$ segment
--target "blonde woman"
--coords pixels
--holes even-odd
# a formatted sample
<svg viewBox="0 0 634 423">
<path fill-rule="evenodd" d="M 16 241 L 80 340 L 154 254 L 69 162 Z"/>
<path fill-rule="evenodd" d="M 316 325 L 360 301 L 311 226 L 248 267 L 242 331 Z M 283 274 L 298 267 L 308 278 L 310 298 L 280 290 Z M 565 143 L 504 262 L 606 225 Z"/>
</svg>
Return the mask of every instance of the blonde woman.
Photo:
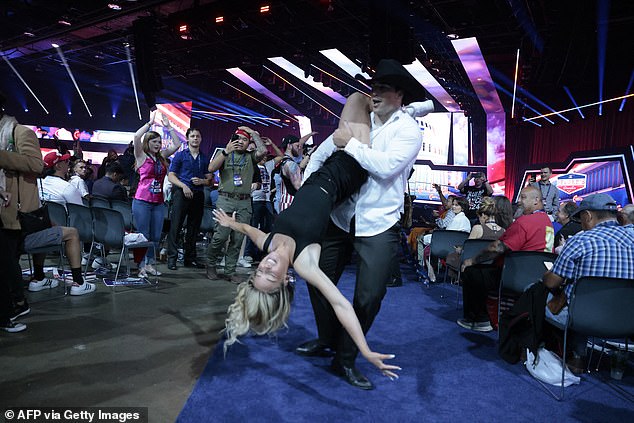
<svg viewBox="0 0 634 423">
<path fill-rule="evenodd" d="M 154 268 L 155 258 L 155 248 L 160 239 L 161 232 L 165 215 L 165 207 L 163 195 L 163 186 L 168 167 L 167 158 L 177 151 L 181 144 L 181 140 L 165 115 L 161 116 L 163 125 L 169 130 L 172 143 L 168 148 L 161 150 L 162 144 L 161 134 L 150 130 L 156 116 L 156 110 L 151 112 L 150 121 L 146 123 L 134 134 L 134 146 L 135 168 L 139 175 L 139 183 L 132 204 L 132 211 L 136 228 L 150 241 L 156 245 L 148 249 L 144 258 L 139 265 L 139 276 L 144 277 L 149 274 L 159 276 L 160 272 Z"/>
<path fill-rule="evenodd" d="M 272 232 L 267 234 L 247 224 L 236 222 L 234 217 L 228 215 L 221 210 L 215 210 L 214 215 L 218 223 L 247 235 L 255 245 L 266 253 L 255 272 L 248 280 L 239 285 L 235 302 L 229 307 L 226 328 L 225 350 L 241 336 L 251 331 L 260 335 L 273 332 L 285 326 L 288 317 L 293 296 L 293 287 L 288 282 L 287 269 L 292 265 L 299 276 L 320 291 L 330 303 L 342 325 L 350 335 L 364 357 L 390 378 L 399 377 L 393 371 L 401 369 L 397 366 L 384 364 L 383 360 L 392 359 L 393 355 L 376 353 L 370 350 L 352 305 L 319 268 L 320 244 L 328 224 L 331 211 L 336 205 L 356 192 L 367 179 L 367 172 L 347 153 L 340 151 L 333 154 L 320 169 L 311 175 L 297 193 L 292 204 L 277 217 Z M 369 143 L 369 102 L 362 94 L 353 94 L 348 99 L 343 111 L 340 125 L 352 131 L 361 142 Z"/>
</svg>

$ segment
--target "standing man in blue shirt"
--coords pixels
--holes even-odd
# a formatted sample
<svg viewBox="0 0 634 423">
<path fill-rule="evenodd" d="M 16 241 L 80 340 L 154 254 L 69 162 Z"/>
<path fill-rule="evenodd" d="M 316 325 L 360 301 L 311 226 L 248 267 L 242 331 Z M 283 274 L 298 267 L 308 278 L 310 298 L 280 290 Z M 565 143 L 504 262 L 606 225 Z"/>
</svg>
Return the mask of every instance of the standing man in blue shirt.
<svg viewBox="0 0 634 423">
<path fill-rule="evenodd" d="M 183 224 L 184 219 L 187 215 L 187 225 L 184 243 L 184 266 L 201 269 L 206 266 L 198 261 L 196 253 L 196 240 L 202 219 L 204 207 L 204 186 L 208 186 L 211 180 L 207 177 L 208 171 L 209 157 L 200 151 L 202 136 L 200 130 L 195 128 L 189 128 L 186 133 L 188 147 L 174 155 L 169 169 L 168 178 L 172 185 L 172 206 L 170 231 L 168 237 L 168 269 L 173 270 L 177 269 L 176 263 L 178 255 L 178 240 Z"/>
</svg>

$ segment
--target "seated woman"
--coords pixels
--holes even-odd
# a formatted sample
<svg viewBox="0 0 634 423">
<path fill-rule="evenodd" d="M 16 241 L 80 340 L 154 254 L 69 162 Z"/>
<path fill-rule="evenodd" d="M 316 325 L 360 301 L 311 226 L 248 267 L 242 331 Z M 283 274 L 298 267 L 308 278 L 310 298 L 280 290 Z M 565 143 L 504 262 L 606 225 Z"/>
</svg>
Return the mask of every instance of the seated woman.
<svg viewBox="0 0 634 423">
<path fill-rule="evenodd" d="M 474 239 L 497 240 L 506 230 L 497 224 L 496 217 L 497 212 L 494 199 L 490 197 L 483 197 L 480 206 L 476 212 L 479 221 L 479 225 L 474 225 L 469 235 L 469 239 Z"/>
<path fill-rule="evenodd" d="M 299 276 L 318 289 L 329 301 L 342 325 L 346 329 L 364 357 L 390 378 L 398 378 L 392 370 L 400 370 L 399 366 L 383 364 L 383 360 L 392 359 L 393 355 L 376 353 L 370 350 L 352 305 L 319 268 L 320 242 L 325 233 L 331 212 L 335 206 L 359 190 L 367 178 L 367 173 L 356 160 L 343 151 L 337 151 L 329 158 L 320 169 L 312 174 L 298 191 L 290 207 L 280 213 L 276 219 L 271 233 L 267 234 L 249 225 L 237 222 L 221 210 L 214 210 L 214 217 L 219 224 L 246 234 L 256 246 L 266 253 L 254 274 L 246 281 L 239 285 L 235 302 L 229 307 L 225 330 L 227 338 L 224 344 L 225 349 L 237 341 L 238 337 L 252 331 L 260 335 L 273 332 L 285 326 L 290 312 L 290 306 L 293 296 L 293 287 L 288 282 L 287 270 L 291 264 Z M 356 93 L 348 98 L 341 117 L 340 127 L 352 131 L 356 139 L 366 143 L 370 141 L 369 101 L 364 95 Z M 338 129 L 333 136 L 338 136 Z"/>
<path fill-rule="evenodd" d="M 480 223 L 473 226 L 468 239 L 473 239 L 496 240 L 506 231 L 496 221 L 497 210 L 495 200 L 490 197 L 483 197 L 476 214 Z M 448 275 L 452 278 L 457 277 L 457 271 L 461 264 L 461 248 L 456 248 L 456 251 L 447 255 L 446 261 L 448 268 Z"/>
</svg>

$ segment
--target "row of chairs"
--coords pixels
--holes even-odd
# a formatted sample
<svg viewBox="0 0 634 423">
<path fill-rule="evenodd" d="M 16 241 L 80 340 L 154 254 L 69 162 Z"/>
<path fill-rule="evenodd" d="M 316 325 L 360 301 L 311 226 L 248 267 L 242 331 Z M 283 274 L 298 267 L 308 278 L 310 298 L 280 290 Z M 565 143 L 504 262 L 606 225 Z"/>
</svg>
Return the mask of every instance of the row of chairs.
<svg viewBox="0 0 634 423">
<path fill-rule="evenodd" d="M 88 264 L 92 260 L 96 242 L 107 248 L 116 249 L 120 251 L 113 287 L 117 284 L 123 262 L 123 257 L 126 256 L 126 270 L 129 275 L 130 269 L 128 254 L 130 249 L 139 248 L 147 248 L 154 245 L 151 241 L 128 244 L 124 242 L 125 233 L 133 228 L 131 208 L 128 203 L 112 201 L 112 208 L 95 206 L 89 207 L 82 205 L 67 203 L 66 207 L 57 203 L 48 203 L 49 216 L 52 222 L 57 225 L 74 227 L 78 230 L 80 241 L 91 245 L 89 255 L 84 274 L 87 272 Z M 116 210 L 117 203 L 124 203 Z"/>
<path fill-rule="evenodd" d="M 557 400 L 564 400 L 565 359 L 567 351 L 566 345 L 569 332 L 574 331 L 583 335 L 607 339 L 634 338 L 634 320 L 631 315 L 634 308 L 634 280 L 613 278 L 583 277 L 574 284 L 568 309 L 568 320 L 564 326 L 548 319 L 549 323 L 564 331 L 564 348 L 562 359 L 561 391 L 559 396 L 546 387 Z M 498 294 L 498 299 L 505 295 L 518 296 L 532 284 L 541 279 L 547 270 L 546 263 L 554 263 L 558 255 L 552 253 L 529 251 L 508 252 L 505 257 Z M 454 250 L 454 245 L 463 245 L 460 264 L 467 259 L 473 257 L 491 242 L 487 240 L 469 240 L 465 232 L 438 230 L 432 234 L 431 255 L 437 258 L 438 263 Z M 631 401 L 633 396 L 615 386 L 613 387 Z M 501 314 L 500 301 L 498 301 L 498 322 Z"/>
</svg>

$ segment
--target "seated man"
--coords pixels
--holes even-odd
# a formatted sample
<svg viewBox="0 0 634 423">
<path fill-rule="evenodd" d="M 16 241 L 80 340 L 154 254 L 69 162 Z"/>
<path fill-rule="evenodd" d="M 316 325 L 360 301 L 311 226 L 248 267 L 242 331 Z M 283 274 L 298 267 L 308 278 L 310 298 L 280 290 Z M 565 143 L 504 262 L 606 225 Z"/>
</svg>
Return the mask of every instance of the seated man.
<svg viewBox="0 0 634 423">
<path fill-rule="evenodd" d="M 617 204 L 608 194 L 592 194 L 583 200 L 574 215 L 579 218 L 584 232 L 576 235 L 567 242 L 554 264 L 553 268 L 543 276 L 544 285 L 551 291 L 548 297 L 548 304 L 545 315 L 563 325 L 567 324 L 568 308 L 565 304 L 569 299 L 574 282 L 583 277 L 588 276 L 634 279 L 634 226 L 619 226 L 616 220 L 617 214 Z M 586 350 L 586 338 L 572 334 L 571 340 L 574 357 L 572 364 L 573 371 L 581 370 L 585 367 L 583 358 Z M 566 280 L 571 283 L 563 284 Z"/>
<path fill-rule="evenodd" d="M 487 310 L 486 301 L 488 291 L 498 290 L 502 269 L 500 262 L 489 265 L 478 264 L 486 261 L 495 259 L 510 251 L 542 251 L 553 252 L 554 232 L 550 219 L 543 210 L 542 196 L 538 189 L 528 185 L 520 192 L 520 202 L 523 208 L 523 215 L 510 225 L 504 234 L 473 258 L 465 260 L 462 267 L 463 283 L 463 304 L 464 318 L 458 320 L 457 324 L 463 328 L 483 332 L 488 332 L 493 330 Z"/>
<path fill-rule="evenodd" d="M 39 191 L 41 200 L 59 203 L 65 206 L 68 203 L 83 205 L 82 196 L 79 190 L 73 185 L 69 183 L 66 178 L 69 168 L 69 164 L 70 154 L 62 154 L 56 151 L 52 151 L 44 156 L 44 173 L 46 176 L 41 182 L 41 187 Z"/>
<path fill-rule="evenodd" d="M 120 183 L 120 182 L 124 175 L 124 171 L 121 165 L 118 161 L 107 163 L 106 167 L 105 176 L 95 181 L 93 185 L 92 195 L 108 198 L 110 200 L 128 201 L 128 196 L 126 190 Z"/>
</svg>

